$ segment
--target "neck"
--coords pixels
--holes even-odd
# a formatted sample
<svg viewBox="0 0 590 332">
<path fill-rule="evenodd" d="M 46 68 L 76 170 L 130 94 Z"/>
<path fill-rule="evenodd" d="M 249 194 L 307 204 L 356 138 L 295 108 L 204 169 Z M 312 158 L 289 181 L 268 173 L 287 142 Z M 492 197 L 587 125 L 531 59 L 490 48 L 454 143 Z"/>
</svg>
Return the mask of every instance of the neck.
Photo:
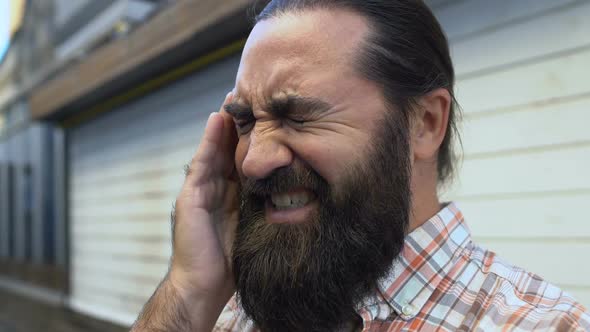
<svg viewBox="0 0 590 332">
<path fill-rule="evenodd" d="M 436 175 L 429 177 L 412 176 L 411 184 L 412 196 L 412 202 L 408 233 L 411 232 L 423 224 L 438 213 L 441 209 L 441 205 L 438 196 Z"/>
</svg>

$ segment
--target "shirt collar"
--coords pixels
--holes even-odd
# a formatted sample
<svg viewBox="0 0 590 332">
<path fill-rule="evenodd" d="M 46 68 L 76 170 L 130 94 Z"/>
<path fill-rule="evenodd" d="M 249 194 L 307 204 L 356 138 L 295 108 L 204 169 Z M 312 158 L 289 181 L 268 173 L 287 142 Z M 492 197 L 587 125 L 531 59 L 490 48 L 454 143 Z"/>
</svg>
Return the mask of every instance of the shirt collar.
<svg viewBox="0 0 590 332">
<path fill-rule="evenodd" d="M 407 235 L 402 251 L 391 267 L 386 277 L 381 280 L 378 285 L 378 292 L 364 302 L 364 304 L 359 312 L 364 320 L 385 319 L 395 313 L 403 319 L 411 319 L 419 313 L 441 281 L 449 272 L 457 255 L 471 240 L 470 232 L 463 219 L 463 215 L 455 203 L 449 203 L 442 210 L 419 227 Z"/>
</svg>

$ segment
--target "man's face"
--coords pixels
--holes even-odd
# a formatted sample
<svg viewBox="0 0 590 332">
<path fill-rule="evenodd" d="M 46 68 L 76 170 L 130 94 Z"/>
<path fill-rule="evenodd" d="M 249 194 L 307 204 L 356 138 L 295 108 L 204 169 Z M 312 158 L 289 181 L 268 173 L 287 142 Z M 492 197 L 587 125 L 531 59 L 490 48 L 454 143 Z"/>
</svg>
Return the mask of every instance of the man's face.
<svg viewBox="0 0 590 332">
<path fill-rule="evenodd" d="M 242 177 L 261 179 L 266 177 L 278 168 L 295 164 L 305 164 L 312 168 L 331 185 L 337 187 L 348 168 L 364 158 L 373 133 L 385 111 L 383 97 L 377 86 L 360 77 L 350 64 L 368 28 L 360 16 L 343 12 L 337 14 L 324 11 L 316 11 L 305 15 L 287 16 L 258 23 L 252 32 L 244 51 L 238 73 L 234 102 L 252 108 L 255 124 L 249 119 L 237 120 L 243 126 L 235 158 L 238 171 Z M 276 101 L 278 105 L 287 104 L 288 97 L 302 97 L 320 105 L 306 105 L 305 101 L 291 103 L 288 108 L 276 107 L 281 116 L 274 115 L 268 106 Z M 299 222 L 306 219 L 295 214 L 292 218 L 276 218 L 275 222 Z"/>
<path fill-rule="evenodd" d="M 233 264 L 239 298 L 245 311 L 264 330 L 329 330 L 353 318 L 355 305 L 374 288 L 378 278 L 383 276 L 401 249 L 408 220 L 410 201 L 409 176 L 409 155 L 407 125 L 387 109 L 377 86 L 361 77 L 352 64 L 367 30 L 366 24 L 360 16 L 342 11 L 313 11 L 264 21 L 257 24 L 248 40 L 240 66 L 234 100 L 227 110 L 234 116 L 239 136 L 235 159 L 242 186 L 241 218 L 234 243 Z"/>
</svg>

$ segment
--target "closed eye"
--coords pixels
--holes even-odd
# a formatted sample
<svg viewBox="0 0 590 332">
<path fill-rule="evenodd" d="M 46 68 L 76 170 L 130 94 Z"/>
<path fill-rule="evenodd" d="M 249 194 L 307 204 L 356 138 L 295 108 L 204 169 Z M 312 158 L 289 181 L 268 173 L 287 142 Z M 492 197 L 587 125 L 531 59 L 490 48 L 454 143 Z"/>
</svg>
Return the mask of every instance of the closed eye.
<svg viewBox="0 0 590 332">
<path fill-rule="evenodd" d="M 236 128 L 238 134 L 241 135 L 247 134 L 250 130 L 251 131 L 255 123 L 255 119 L 253 116 L 252 118 L 246 119 L 234 120 L 234 121 Z"/>
<path fill-rule="evenodd" d="M 234 122 L 238 135 L 242 135 L 248 133 L 252 129 L 255 119 L 253 112 L 250 106 L 240 104 L 236 103 L 231 103 L 224 106 L 226 112 L 232 116 L 234 120 Z"/>
<path fill-rule="evenodd" d="M 288 121 L 298 126 L 300 126 L 304 125 L 307 121 L 305 120 L 293 118 L 289 118 Z"/>
</svg>

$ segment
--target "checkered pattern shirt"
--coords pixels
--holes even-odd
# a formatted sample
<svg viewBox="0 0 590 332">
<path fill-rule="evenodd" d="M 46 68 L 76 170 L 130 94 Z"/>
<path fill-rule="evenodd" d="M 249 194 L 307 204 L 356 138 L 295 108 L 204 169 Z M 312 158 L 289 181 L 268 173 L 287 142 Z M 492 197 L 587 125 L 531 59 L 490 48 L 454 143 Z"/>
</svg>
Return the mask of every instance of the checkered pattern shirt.
<svg viewBox="0 0 590 332">
<path fill-rule="evenodd" d="M 450 203 L 437 214 L 407 236 L 403 251 L 393 264 L 387 277 L 380 281 L 378 290 L 359 306 L 358 313 L 362 319 L 361 331 L 576 331 L 590 331 L 590 316 L 586 309 L 568 294 L 538 276 L 506 263 L 493 253 L 478 246 L 473 242 L 461 212 L 454 203 Z M 258 331 L 241 311 L 234 296 L 223 310 L 214 331 Z"/>
</svg>

